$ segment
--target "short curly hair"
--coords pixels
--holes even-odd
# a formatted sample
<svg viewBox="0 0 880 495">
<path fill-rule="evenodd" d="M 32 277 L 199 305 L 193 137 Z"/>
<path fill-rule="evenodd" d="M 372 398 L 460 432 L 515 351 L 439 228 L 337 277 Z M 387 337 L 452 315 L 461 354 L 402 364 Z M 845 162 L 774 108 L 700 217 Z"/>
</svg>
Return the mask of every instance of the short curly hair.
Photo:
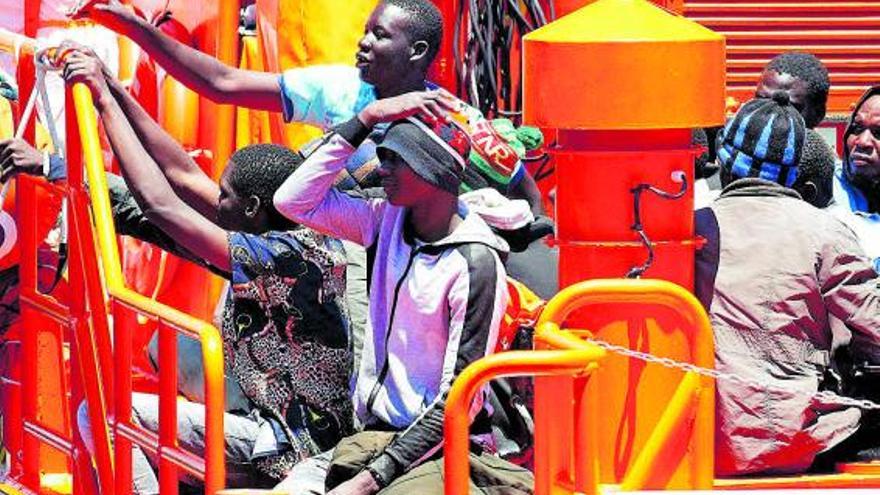
<svg viewBox="0 0 880 495">
<path fill-rule="evenodd" d="M 230 158 L 233 165 L 229 178 L 229 184 L 237 196 L 245 199 L 255 195 L 259 199 L 261 204 L 266 207 L 273 225 L 282 225 L 290 223 L 274 208 L 273 197 L 275 192 L 303 161 L 299 154 L 283 146 L 272 144 L 257 144 L 244 147 L 234 152 Z"/>
<path fill-rule="evenodd" d="M 819 208 L 824 208 L 830 203 L 832 196 L 834 170 L 837 158 L 835 153 L 818 132 L 808 128 L 806 132 L 802 155 L 798 167 L 798 176 L 792 188 L 799 191 L 810 181 L 817 187 L 816 195 L 810 203 Z"/>
<path fill-rule="evenodd" d="M 407 28 L 407 33 L 411 41 L 425 41 L 428 45 L 426 61 L 430 64 L 436 56 L 439 51 L 443 35 L 443 20 L 442 15 L 434 3 L 429 0 L 386 0 L 382 3 L 389 5 L 394 5 L 407 13 L 410 21 Z"/>
<path fill-rule="evenodd" d="M 781 74 L 788 74 L 806 83 L 808 90 L 807 98 L 811 106 L 820 106 L 824 108 L 827 102 L 831 84 L 828 71 L 824 64 L 813 54 L 802 52 L 793 51 L 780 54 L 775 57 L 766 65 L 765 70 L 772 70 Z M 808 127 L 814 127 L 818 122 L 807 122 Z"/>
</svg>

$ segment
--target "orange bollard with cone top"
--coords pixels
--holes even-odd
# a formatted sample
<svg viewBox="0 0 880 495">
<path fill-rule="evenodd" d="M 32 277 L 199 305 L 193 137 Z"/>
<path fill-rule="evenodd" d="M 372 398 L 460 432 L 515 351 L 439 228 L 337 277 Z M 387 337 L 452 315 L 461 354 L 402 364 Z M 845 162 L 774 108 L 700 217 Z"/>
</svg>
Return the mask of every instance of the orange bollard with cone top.
<svg viewBox="0 0 880 495">
<path fill-rule="evenodd" d="M 527 124 L 557 130 L 557 146 L 552 152 L 557 178 L 556 212 L 561 288 L 589 279 L 648 278 L 667 280 L 692 291 L 694 282 L 694 254 L 699 244 L 694 235 L 693 193 L 695 148 L 691 143 L 691 129 L 724 123 L 725 44 L 722 36 L 644 0 L 598 0 L 524 37 L 524 119 Z M 590 377 L 588 388 L 600 403 L 594 441 L 598 451 L 597 475 L 599 484 L 622 484 L 629 489 L 711 488 L 712 454 L 701 460 L 693 453 L 711 451 L 713 393 L 711 383 L 695 382 L 681 371 L 611 353 Z M 564 328 L 585 330 L 580 335 L 663 357 L 712 367 L 712 341 L 694 317 L 645 300 L 609 296 L 591 300 L 571 315 L 565 314 Z M 536 493 L 554 493 L 579 470 L 577 446 L 584 444 L 574 422 L 560 413 L 578 404 L 586 383 L 565 377 L 536 377 Z M 665 453 L 648 474 L 639 453 L 647 449 Z M 674 411 L 675 419 L 657 404 L 700 404 Z M 696 425 L 671 435 L 657 432 L 671 424 Z M 552 342 L 543 342 L 539 332 L 535 335 L 539 348 L 553 348 Z"/>
</svg>

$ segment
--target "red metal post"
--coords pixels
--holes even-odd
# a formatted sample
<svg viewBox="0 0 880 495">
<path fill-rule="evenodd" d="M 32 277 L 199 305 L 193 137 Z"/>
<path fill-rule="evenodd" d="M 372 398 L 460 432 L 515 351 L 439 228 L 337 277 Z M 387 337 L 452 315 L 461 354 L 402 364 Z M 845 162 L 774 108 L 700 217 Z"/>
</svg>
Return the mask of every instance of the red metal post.
<svg viewBox="0 0 880 495">
<path fill-rule="evenodd" d="M 31 435 L 24 434 L 25 423 L 35 420 L 37 407 L 36 386 L 36 371 L 37 339 L 36 332 L 24 330 L 31 327 L 28 322 L 39 323 L 39 312 L 30 306 L 23 297 L 21 307 L 22 328 L 21 337 L 21 365 L 20 369 L 21 393 L 21 414 L 17 430 L 21 436 L 21 448 L 19 461 L 21 468 L 21 482 L 28 487 L 39 487 L 39 442 Z M 26 287 L 37 287 L 36 258 L 36 215 L 35 188 L 31 178 L 18 180 L 17 205 L 19 231 L 21 235 L 20 285 L 24 296 Z"/>
<path fill-rule="evenodd" d="M 83 184 L 82 148 L 83 144 L 73 95 L 74 91 L 89 91 L 84 85 L 80 84 L 75 87 L 67 89 L 65 105 L 68 174 L 69 232 L 70 261 L 69 280 L 72 293 L 78 295 L 70 298 L 71 323 L 75 337 L 73 360 L 80 370 L 86 402 L 89 410 L 89 424 L 95 447 L 94 456 L 102 493 L 113 493 L 113 467 L 107 423 L 107 410 L 102 384 L 110 384 L 109 356 L 103 370 L 98 361 L 96 334 L 101 332 L 108 333 L 103 291 L 98 275 L 90 217 L 88 208 L 89 200 Z M 102 339 L 105 346 L 109 346 L 109 335 Z"/>
<path fill-rule="evenodd" d="M 159 370 L 159 385 L 160 389 L 159 406 L 160 421 L 159 430 L 160 454 L 168 447 L 177 447 L 177 334 L 173 327 L 160 323 L 159 330 L 159 358 L 162 364 Z M 178 467 L 163 455 L 159 461 L 159 477 L 160 489 L 163 495 L 178 495 Z"/>
<path fill-rule="evenodd" d="M 456 42 L 453 35 L 453 27 L 457 14 L 459 0 L 434 0 L 443 16 L 444 34 L 440 49 L 429 74 L 429 78 L 434 82 L 452 92 L 456 92 L 456 79 L 453 53 L 453 47 Z"/>
<path fill-rule="evenodd" d="M 130 424 L 132 417 L 132 361 L 133 357 L 131 329 L 138 328 L 136 316 L 132 311 L 117 301 L 112 301 L 112 312 L 114 320 L 114 371 L 116 392 L 115 397 L 115 419 L 114 423 L 116 471 L 116 495 L 130 495 L 132 491 L 132 443 L 127 436 L 119 434 L 118 425 L 123 424 Z"/>
</svg>

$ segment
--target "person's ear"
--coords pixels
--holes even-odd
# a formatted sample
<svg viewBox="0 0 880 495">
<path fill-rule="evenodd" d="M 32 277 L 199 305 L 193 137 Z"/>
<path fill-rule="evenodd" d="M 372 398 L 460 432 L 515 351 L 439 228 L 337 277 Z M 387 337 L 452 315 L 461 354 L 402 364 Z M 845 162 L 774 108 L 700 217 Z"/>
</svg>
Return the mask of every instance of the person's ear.
<svg viewBox="0 0 880 495">
<path fill-rule="evenodd" d="M 810 204 L 814 204 L 818 196 L 819 190 L 818 186 L 812 181 L 807 181 L 800 189 L 799 191 L 803 199 Z"/>
<path fill-rule="evenodd" d="M 260 198 L 255 195 L 251 195 L 248 199 L 244 211 L 246 216 L 250 218 L 254 218 L 259 211 L 261 204 Z"/>
<path fill-rule="evenodd" d="M 411 53 L 410 60 L 412 62 L 416 62 L 421 60 L 427 57 L 428 49 L 429 47 L 427 41 L 421 40 L 412 44 L 410 49 Z"/>
</svg>

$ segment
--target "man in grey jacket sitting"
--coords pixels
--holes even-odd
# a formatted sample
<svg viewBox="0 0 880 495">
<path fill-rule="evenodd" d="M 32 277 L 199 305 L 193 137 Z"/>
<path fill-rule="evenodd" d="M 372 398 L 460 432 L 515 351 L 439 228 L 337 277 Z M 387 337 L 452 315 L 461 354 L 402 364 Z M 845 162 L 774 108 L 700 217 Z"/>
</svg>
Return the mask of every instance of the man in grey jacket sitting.
<svg viewBox="0 0 880 495">
<path fill-rule="evenodd" d="M 455 108 L 455 101 L 443 91 L 414 92 L 372 102 L 357 115 L 324 136 L 322 143 L 274 194 L 274 205 L 283 215 L 326 234 L 358 243 L 374 253 L 370 290 L 370 316 L 372 332 L 364 340 L 363 352 L 353 390 L 354 409 L 364 431 L 342 440 L 333 450 L 299 463 L 278 488 L 292 494 L 397 495 L 442 493 L 443 419 L 451 383 L 465 367 L 494 351 L 507 300 L 506 278 L 501 259 L 508 245 L 496 237 L 479 212 L 459 199 L 458 192 L 470 146 L 469 137 L 445 112 Z M 494 455 L 482 393 L 472 406 L 472 452 L 469 458 L 473 484 L 487 492 L 500 485 L 510 495 L 532 493 L 532 474 Z M 336 176 L 374 126 L 391 123 L 377 147 L 385 199 L 355 198 L 332 188 Z"/>
<path fill-rule="evenodd" d="M 806 471 L 818 456 L 856 434 L 864 423 L 863 410 L 819 401 L 817 395 L 833 349 L 850 341 L 853 347 L 880 357 L 880 290 L 877 276 L 852 230 L 831 215 L 808 204 L 795 188 L 809 187 L 810 181 L 798 180 L 798 166 L 804 141 L 804 120 L 783 94 L 746 103 L 718 135 L 718 158 L 725 190 L 709 207 L 697 211 L 696 231 L 709 242 L 697 255 L 697 295 L 709 313 L 714 330 L 717 368 L 744 378 L 756 386 L 723 379 L 717 382 L 716 471 L 720 476 L 756 473 L 793 473 Z"/>
</svg>

